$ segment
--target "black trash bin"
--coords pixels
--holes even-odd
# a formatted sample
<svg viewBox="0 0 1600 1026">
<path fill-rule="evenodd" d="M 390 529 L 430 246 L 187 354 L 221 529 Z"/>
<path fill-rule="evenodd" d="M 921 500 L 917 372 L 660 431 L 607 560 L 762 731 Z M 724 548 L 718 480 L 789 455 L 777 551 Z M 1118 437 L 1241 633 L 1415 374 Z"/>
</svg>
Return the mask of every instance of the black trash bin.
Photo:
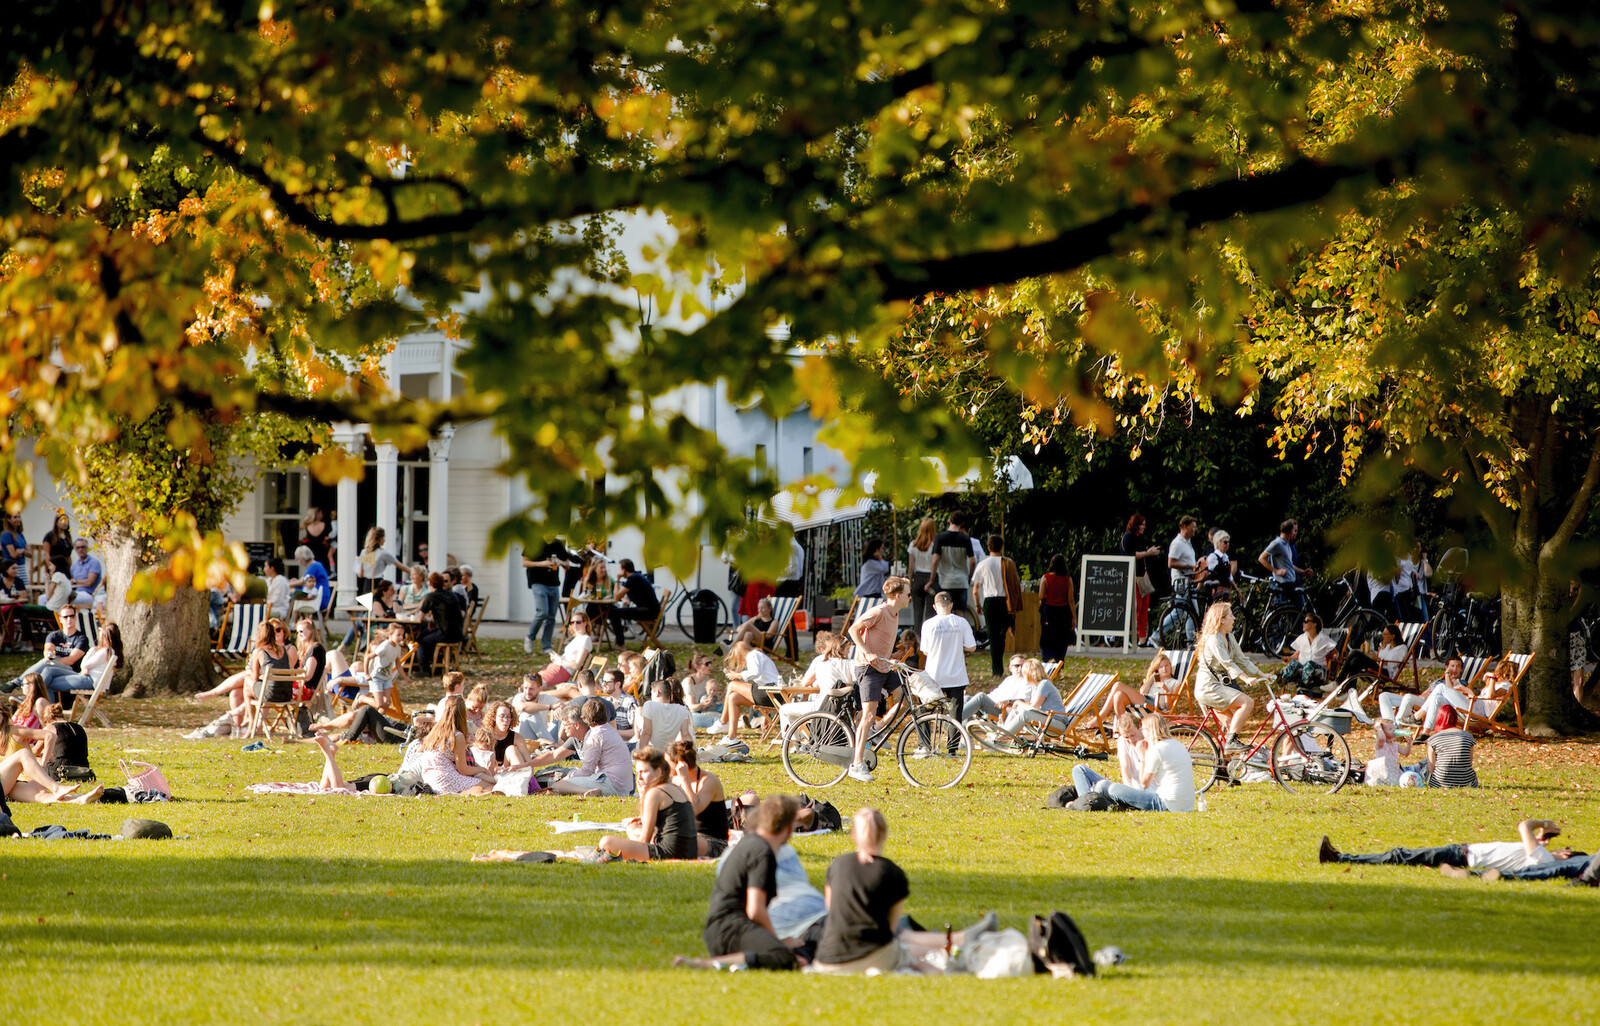
<svg viewBox="0 0 1600 1026">
<path fill-rule="evenodd" d="M 721 609 L 721 602 L 715 592 L 708 589 L 702 589 L 695 592 L 690 598 L 693 623 L 693 639 L 696 644 L 714 644 L 717 640 L 717 632 Z"/>
</svg>

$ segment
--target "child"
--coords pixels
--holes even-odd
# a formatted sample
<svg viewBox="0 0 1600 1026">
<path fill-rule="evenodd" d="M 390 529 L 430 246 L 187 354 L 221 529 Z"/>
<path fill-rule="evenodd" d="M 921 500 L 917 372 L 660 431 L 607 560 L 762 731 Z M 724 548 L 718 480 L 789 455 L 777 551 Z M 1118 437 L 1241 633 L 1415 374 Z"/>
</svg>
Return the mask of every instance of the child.
<svg viewBox="0 0 1600 1026">
<path fill-rule="evenodd" d="M 1402 754 L 1409 754 L 1411 747 L 1410 739 L 1397 740 L 1396 724 L 1390 718 L 1380 718 L 1374 724 L 1374 758 L 1367 762 L 1364 782 L 1369 786 L 1397 786 L 1402 769 L 1398 760 Z"/>
</svg>

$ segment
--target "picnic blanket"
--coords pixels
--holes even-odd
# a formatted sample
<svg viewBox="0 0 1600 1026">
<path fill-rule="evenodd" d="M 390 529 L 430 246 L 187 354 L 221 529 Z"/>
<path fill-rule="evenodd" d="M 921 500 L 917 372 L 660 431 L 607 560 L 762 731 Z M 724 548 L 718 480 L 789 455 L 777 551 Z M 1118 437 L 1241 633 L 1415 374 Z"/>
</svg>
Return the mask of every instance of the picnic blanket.
<svg viewBox="0 0 1600 1026">
<path fill-rule="evenodd" d="M 305 782 L 264 782 L 247 786 L 246 790 L 260 794 L 282 794 L 320 796 L 373 797 L 393 797 L 393 795 L 380 795 L 369 790 L 359 791 L 352 789 L 326 789 L 317 784 Z"/>
<path fill-rule="evenodd" d="M 559 834 L 593 831 L 603 831 L 626 834 L 627 824 L 620 822 L 570 821 L 547 821 L 554 831 Z"/>
</svg>

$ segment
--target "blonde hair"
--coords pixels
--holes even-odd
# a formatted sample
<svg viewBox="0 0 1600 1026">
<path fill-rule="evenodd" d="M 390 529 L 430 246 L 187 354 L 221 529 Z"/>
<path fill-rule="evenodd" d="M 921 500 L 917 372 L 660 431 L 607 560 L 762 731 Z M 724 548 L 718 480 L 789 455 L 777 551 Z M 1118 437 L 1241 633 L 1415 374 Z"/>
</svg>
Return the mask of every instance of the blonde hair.
<svg viewBox="0 0 1600 1026">
<path fill-rule="evenodd" d="M 1171 661 L 1164 651 L 1157 653 L 1148 666 L 1143 678 L 1143 683 L 1147 685 L 1165 678 L 1159 675 L 1161 663 L 1166 663 L 1167 667 L 1166 677 L 1170 677 L 1174 675 Z"/>
<path fill-rule="evenodd" d="M 1231 603 L 1227 601 L 1220 601 L 1212 604 L 1207 610 L 1200 631 L 1196 634 L 1195 645 L 1195 652 L 1201 652 L 1208 638 L 1212 635 L 1221 633 L 1220 626 L 1222 620 L 1231 610 Z"/>
<path fill-rule="evenodd" d="M 1153 732 L 1154 740 L 1158 741 L 1172 738 L 1170 725 L 1161 713 L 1153 711 L 1147 711 L 1144 715 L 1142 722 L 1143 729 L 1147 732 L 1147 739 L 1149 736 L 1149 732 Z"/>
<path fill-rule="evenodd" d="M 1046 674 L 1042 662 L 1036 658 L 1029 658 L 1022 665 L 1021 676 L 1030 683 L 1038 683 L 1046 678 Z"/>
<path fill-rule="evenodd" d="M 890 577 L 885 580 L 883 587 L 883 594 L 886 599 L 909 592 L 910 584 L 907 579 L 900 577 Z"/>
<path fill-rule="evenodd" d="M 733 644 L 723 661 L 724 672 L 734 672 L 744 668 L 748 654 L 754 649 L 748 641 L 741 640 Z"/>
<path fill-rule="evenodd" d="M 857 843 L 857 850 L 875 855 L 880 852 L 886 839 L 888 830 L 886 818 L 879 809 L 871 807 L 861 807 L 852 816 L 852 839 Z"/>
</svg>

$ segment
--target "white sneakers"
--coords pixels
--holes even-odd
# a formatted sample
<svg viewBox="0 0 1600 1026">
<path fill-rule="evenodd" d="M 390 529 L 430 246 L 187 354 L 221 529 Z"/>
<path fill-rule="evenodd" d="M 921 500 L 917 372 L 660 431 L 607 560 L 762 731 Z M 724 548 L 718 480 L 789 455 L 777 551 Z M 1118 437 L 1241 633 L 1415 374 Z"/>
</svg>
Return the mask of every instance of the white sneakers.
<svg viewBox="0 0 1600 1026">
<path fill-rule="evenodd" d="M 865 764 L 853 764 L 848 771 L 848 776 L 857 781 L 868 783 L 874 782 L 875 778 L 873 774 L 869 771 Z"/>
<path fill-rule="evenodd" d="M 534 642 L 531 636 L 525 636 L 523 643 L 523 649 L 525 654 L 533 654 L 534 648 Z"/>
</svg>

